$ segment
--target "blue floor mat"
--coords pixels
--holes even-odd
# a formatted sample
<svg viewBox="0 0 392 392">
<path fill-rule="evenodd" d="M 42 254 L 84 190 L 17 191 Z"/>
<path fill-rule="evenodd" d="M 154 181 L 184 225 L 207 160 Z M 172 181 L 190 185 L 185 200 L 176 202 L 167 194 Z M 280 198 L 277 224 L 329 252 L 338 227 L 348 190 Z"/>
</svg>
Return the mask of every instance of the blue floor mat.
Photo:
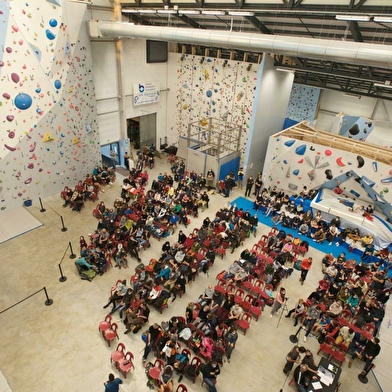
<svg viewBox="0 0 392 392">
<path fill-rule="evenodd" d="M 340 255 L 343 251 L 345 253 L 347 259 L 353 259 L 358 262 L 361 258 L 359 253 L 358 255 L 354 250 L 351 254 L 348 250 L 348 244 L 343 242 L 340 246 L 336 246 L 334 242 L 332 245 L 325 241 L 321 244 L 313 241 L 312 239 L 307 237 L 300 234 L 295 230 L 289 228 L 283 227 L 280 223 L 276 226 L 294 237 L 299 237 L 303 240 L 308 241 L 310 246 L 326 254 L 331 253 L 336 257 Z M 239 197 L 231 202 L 231 206 L 235 204 L 237 208 L 242 208 L 244 211 L 249 210 L 252 216 L 256 212 L 253 208 L 254 202 L 244 197 Z M 275 226 L 274 225 L 270 217 L 266 217 L 261 211 L 258 211 L 259 222 L 267 226 L 271 227 Z"/>
</svg>

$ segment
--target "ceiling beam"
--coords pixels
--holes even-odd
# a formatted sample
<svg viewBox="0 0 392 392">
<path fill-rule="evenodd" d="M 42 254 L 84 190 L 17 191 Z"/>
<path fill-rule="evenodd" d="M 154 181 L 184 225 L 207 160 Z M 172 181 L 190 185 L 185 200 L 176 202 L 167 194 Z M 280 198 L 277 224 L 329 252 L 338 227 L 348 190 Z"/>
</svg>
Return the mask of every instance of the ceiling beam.
<svg viewBox="0 0 392 392">
<path fill-rule="evenodd" d="M 194 20 L 190 18 L 186 15 L 182 14 L 176 14 L 176 17 L 181 20 L 188 25 L 194 28 L 204 29 L 204 27 Z"/>
<path fill-rule="evenodd" d="M 355 42 L 364 42 L 359 26 L 357 22 L 355 21 L 351 21 L 347 23 L 350 30 L 352 36 Z"/>
<path fill-rule="evenodd" d="M 257 17 L 253 16 L 245 16 L 244 19 L 248 20 L 249 24 L 250 23 L 258 30 L 262 33 L 267 34 L 272 34 L 272 33 Z"/>
</svg>

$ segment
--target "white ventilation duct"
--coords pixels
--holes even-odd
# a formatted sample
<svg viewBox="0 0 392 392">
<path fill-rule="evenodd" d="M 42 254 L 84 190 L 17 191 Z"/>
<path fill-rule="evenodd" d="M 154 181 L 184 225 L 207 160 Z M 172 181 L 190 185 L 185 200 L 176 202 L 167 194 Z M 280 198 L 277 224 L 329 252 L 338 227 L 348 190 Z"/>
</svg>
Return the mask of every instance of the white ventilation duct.
<svg viewBox="0 0 392 392">
<path fill-rule="evenodd" d="M 291 56 L 333 61 L 392 69 L 392 51 L 390 45 L 364 43 L 296 37 L 232 32 L 217 30 L 211 30 L 135 25 L 121 22 L 89 21 L 90 37 L 115 37 L 148 39 L 162 41 L 183 43 L 256 52 L 264 52 Z"/>
</svg>

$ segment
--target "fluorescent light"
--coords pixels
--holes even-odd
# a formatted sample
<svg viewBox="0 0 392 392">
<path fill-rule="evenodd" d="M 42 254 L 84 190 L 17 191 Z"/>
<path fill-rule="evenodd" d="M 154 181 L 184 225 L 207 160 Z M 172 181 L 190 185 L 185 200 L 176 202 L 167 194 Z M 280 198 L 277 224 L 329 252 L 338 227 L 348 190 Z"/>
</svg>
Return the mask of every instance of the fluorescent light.
<svg viewBox="0 0 392 392">
<path fill-rule="evenodd" d="M 140 9 L 138 10 L 139 14 L 154 14 L 158 11 L 151 9 Z"/>
<path fill-rule="evenodd" d="M 293 72 L 291 73 L 295 72 L 295 70 L 290 68 L 278 67 L 276 69 L 277 71 L 286 72 Z"/>
<path fill-rule="evenodd" d="M 387 23 L 392 23 L 392 17 L 384 16 L 380 15 L 382 16 L 376 16 L 372 19 L 376 22 Z"/>
<path fill-rule="evenodd" d="M 225 15 L 225 11 L 213 10 L 202 10 L 202 14 L 207 15 Z"/>
<path fill-rule="evenodd" d="M 229 11 L 228 14 L 232 16 L 254 16 L 254 12 L 246 11 Z"/>
<path fill-rule="evenodd" d="M 162 10 L 157 10 L 158 14 L 176 14 L 177 12 L 176 10 L 172 10 L 168 9 L 169 10 L 164 9 Z"/>
<path fill-rule="evenodd" d="M 200 11 L 198 10 L 188 10 L 184 9 L 183 11 L 182 9 L 178 11 L 180 13 L 178 14 L 191 15 L 196 15 L 200 14 Z"/>
<path fill-rule="evenodd" d="M 361 21 L 365 22 L 370 20 L 370 16 L 366 15 L 360 15 L 351 14 L 347 15 L 336 15 L 336 17 L 334 17 L 338 20 L 351 21 Z"/>
<path fill-rule="evenodd" d="M 123 11 L 121 12 L 126 13 L 133 13 L 137 14 L 139 11 L 136 9 L 127 9 L 125 8 L 121 10 Z"/>
<path fill-rule="evenodd" d="M 392 89 L 392 85 L 390 81 L 386 81 L 383 85 L 383 83 L 374 83 L 373 86 L 375 87 L 379 87 L 383 88 Z"/>
</svg>

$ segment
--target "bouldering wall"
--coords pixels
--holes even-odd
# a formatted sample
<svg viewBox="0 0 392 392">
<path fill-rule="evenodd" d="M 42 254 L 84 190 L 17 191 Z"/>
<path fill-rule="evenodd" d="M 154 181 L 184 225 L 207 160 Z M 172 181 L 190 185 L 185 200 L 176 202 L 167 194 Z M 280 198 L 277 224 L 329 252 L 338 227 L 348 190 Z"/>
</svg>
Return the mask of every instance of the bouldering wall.
<svg viewBox="0 0 392 392">
<path fill-rule="evenodd" d="M 318 189 L 333 183 L 333 188 L 340 185 L 343 193 L 350 197 L 364 200 L 368 197 L 374 201 L 378 198 L 386 203 L 391 204 L 392 200 L 392 172 L 391 168 L 392 158 L 392 151 L 389 149 L 331 134 L 327 132 L 317 131 L 303 124 L 298 125 L 276 134 L 270 137 L 263 173 L 266 187 L 275 185 L 291 194 L 297 194 L 305 185 L 310 189 Z M 350 183 L 341 179 L 354 176 L 356 180 L 357 189 L 350 189 Z M 361 185 L 361 183 L 367 184 L 367 188 Z"/>
<path fill-rule="evenodd" d="M 98 132 L 96 121 L 95 99 L 89 39 L 85 25 L 87 18 L 87 5 L 56 0 L 33 0 L 26 2 L 11 0 L 3 0 L 0 5 L 0 41 L 3 49 L 0 53 L 0 117 L 2 124 L 0 135 L 0 210 L 11 209 L 22 205 L 25 200 L 48 196 L 61 191 L 65 185 L 73 186 L 88 173 L 100 160 Z"/>
<path fill-rule="evenodd" d="M 172 66 L 169 75 L 172 71 L 171 83 L 175 83 L 175 99 L 173 96 L 173 116 L 168 115 L 168 129 L 172 132 L 177 132 L 177 137 L 186 136 L 188 124 L 195 121 L 200 121 L 201 126 L 211 117 L 240 125 L 242 133 L 239 147 L 243 157 L 247 144 L 256 86 L 259 65 L 235 61 L 191 55 L 171 54 Z M 170 123 L 170 118 L 174 119 L 175 123 Z"/>
</svg>

